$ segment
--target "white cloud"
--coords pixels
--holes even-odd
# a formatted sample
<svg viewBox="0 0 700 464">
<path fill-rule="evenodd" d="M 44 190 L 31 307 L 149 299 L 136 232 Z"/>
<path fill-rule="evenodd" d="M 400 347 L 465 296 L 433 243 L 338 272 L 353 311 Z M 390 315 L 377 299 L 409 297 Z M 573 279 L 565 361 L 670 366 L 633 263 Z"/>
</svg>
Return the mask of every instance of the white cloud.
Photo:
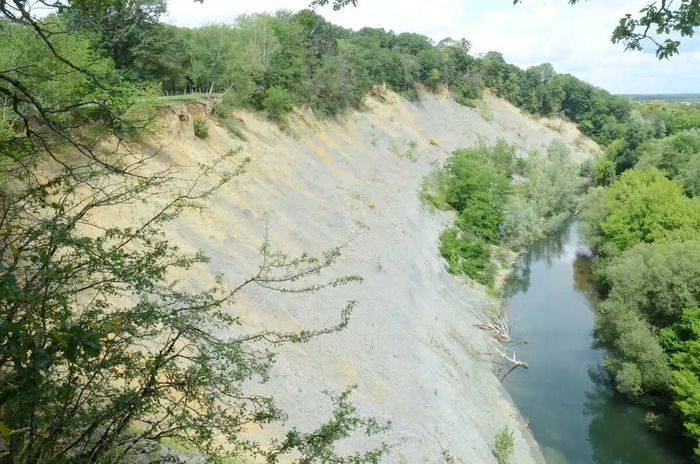
<svg viewBox="0 0 700 464">
<path fill-rule="evenodd" d="M 473 43 L 475 52 L 494 50 L 502 52 L 507 60 L 523 67 L 550 61 L 559 72 L 569 72 L 596 85 L 618 93 L 700 92 L 697 76 L 700 64 L 700 40 L 694 40 L 685 46 L 686 51 L 668 61 L 658 61 L 652 53 L 624 52 L 621 45 L 611 45 L 610 35 L 618 20 L 624 13 L 636 13 L 648 0 L 590 0 L 571 7 L 566 0 L 527 0 L 516 6 L 509 0 L 441 0 L 419 1 L 395 0 L 361 0 L 357 8 L 349 7 L 337 13 L 326 7 L 320 11 L 330 21 L 355 30 L 365 26 L 380 27 L 398 32 L 410 31 L 424 34 L 436 40 L 446 37 L 466 37 Z M 207 0 L 201 5 L 190 0 L 170 0 L 168 21 L 179 25 L 194 26 L 210 23 L 232 23 L 239 14 L 264 11 L 272 12 L 283 8 L 295 10 L 306 7 L 310 0 Z"/>
</svg>

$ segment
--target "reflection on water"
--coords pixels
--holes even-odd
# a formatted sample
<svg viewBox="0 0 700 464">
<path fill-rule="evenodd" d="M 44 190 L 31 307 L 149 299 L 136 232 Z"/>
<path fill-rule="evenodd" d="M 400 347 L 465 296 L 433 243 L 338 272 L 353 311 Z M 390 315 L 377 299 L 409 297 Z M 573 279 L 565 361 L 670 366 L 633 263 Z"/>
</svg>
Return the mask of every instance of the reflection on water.
<svg viewBox="0 0 700 464">
<path fill-rule="evenodd" d="M 558 233 L 533 245 L 520 262 L 504 293 L 514 325 L 513 330 L 516 340 L 527 342 L 514 347 L 519 358 L 529 362 L 530 369 L 513 371 L 506 380 L 505 384 L 543 449 L 548 464 L 647 464 L 687 462 L 688 451 L 663 440 L 647 428 L 643 422 L 645 412 L 616 395 L 599 367 L 604 353 L 592 347 L 593 316 L 592 303 L 597 297 L 594 290 L 589 251 L 579 238 L 576 223 L 571 223 Z"/>
</svg>

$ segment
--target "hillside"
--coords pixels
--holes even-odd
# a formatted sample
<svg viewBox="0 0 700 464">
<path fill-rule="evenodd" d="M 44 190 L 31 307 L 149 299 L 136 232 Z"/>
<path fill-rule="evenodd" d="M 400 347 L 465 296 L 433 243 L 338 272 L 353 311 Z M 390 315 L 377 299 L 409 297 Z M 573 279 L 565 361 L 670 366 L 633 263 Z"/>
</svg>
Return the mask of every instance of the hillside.
<svg viewBox="0 0 700 464">
<path fill-rule="evenodd" d="M 195 287 L 202 283 L 196 276 L 222 273 L 227 284 L 236 285 L 261 262 L 257 252 L 267 232 L 271 246 L 287 253 L 316 253 L 347 242 L 341 260 L 332 273 L 362 275 L 364 282 L 311 295 L 282 295 L 257 288 L 236 299 L 246 327 L 289 330 L 335 323 L 337 309 L 350 299 L 359 300 L 347 330 L 337 335 L 322 336 L 306 344 L 283 347 L 265 392 L 274 393 L 291 424 L 307 430 L 320 421 L 330 408 L 323 390 L 338 392 L 350 384 L 359 385 L 353 400 L 363 414 L 392 422 L 387 439 L 394 447 L 387 462 L 441 462 L 441 446 L 463 462 L 495 462 L 490 451 L 495 434 L 506 425 L 517 431 L 515 462 L 526 464 L 543 460 L 525 424 L 492 371 L 495 359 L 493 342 L 487 334 L 476 328 L 473 314 L 497 303 L 484 289 L 449 275 L 437 250 L 439 232 L 449 219 L 444 213 L 430 213 L 417 196 L 422 180 L 457 147 L 472 145 L 482 138 L 492 141 L 502 138 L 522 148 L 522 154 L 539 149 L 554 139 L 564 139 L 579 160 L 591 156 L 592 143 L 570 128 L 559 132 L 526 116 L 507 102 L 487 94 L 476 110 L 461 106 L 446 96 L 425 94 L 419 103 L 410 102 L 386 90 L 366 99 L 367 111 L 353 112 L 340 121 L 318 120 L 309 112 L 297 111 L 287 134 L 259 114 L 238 109 L 230 118 L 247 141 L 233 138 L 207 114 L 206 104 L 183 104 L 164 107 L 153 146 L 162 146 L 162 158 L 185 167 L 211 160 L 223 152 L 240 148 L 237 159 L 252 158 L 245 174 L 213 195 L 205 210 L 188 212 L 167 227 L 173 239 L 185 249 L 201 249 L 212 258 L 208 269 L 186 276 Z M 209 136 L 202 141 L 192 134 L 193 119 L 207 119 Z M 137 211 L 121 211 L 121 221 L 130 222 Z"/>
</svg>

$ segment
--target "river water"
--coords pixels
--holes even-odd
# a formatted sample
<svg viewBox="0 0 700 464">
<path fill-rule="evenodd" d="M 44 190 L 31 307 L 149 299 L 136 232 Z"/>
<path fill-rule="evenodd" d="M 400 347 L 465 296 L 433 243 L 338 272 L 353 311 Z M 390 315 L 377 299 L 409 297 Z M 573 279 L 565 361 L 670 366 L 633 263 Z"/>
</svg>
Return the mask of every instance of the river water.
<svg viewBox="0 0 700 464">
<path fill-rule="evenodd" d="M 530 369 L 517 369 L 507 376 L 504 383 L 542 448 L 548 464 L 672 464 L 689 462 L 690 453 L 686 447 L 663 438 L 650 430 L 644 423 L 645 412 L 616 395 L 599 368 L 604 352 L 592 348 L 593 304 L 596 297 L 590 267 L 590 252 L 580 239 L 576 222 L 572 221 L 561 232 L 533 245 L 521 260 L 513 277 L 504 290 L 504 296 L 512 321 L 513 349 L 518 358 L 528 362 Z"/>
</svg>

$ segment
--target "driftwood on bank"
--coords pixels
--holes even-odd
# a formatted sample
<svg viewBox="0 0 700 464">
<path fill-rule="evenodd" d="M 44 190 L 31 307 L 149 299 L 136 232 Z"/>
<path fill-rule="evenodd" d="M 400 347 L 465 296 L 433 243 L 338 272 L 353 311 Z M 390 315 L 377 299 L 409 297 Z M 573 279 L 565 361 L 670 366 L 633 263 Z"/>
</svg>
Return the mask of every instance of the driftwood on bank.
<svg viewBox="0 0 700 464">
<path fill-rule="evenodd" d="M 502 306 L 499 310 L 492 310 L 486 313 L 478 314 L 473 311 L 471 312 L 478 321 L 474 326 L 487 332 L 498 341 L 503 344 L 510 342 L 512 339 L 510 333 L 510 319 Z M 528 363 L 517 359 L 514 351 L 511 357 L 505 350 L 497 349 L 496 352 L 500 360 L 507 363 L 508 368 L 501 377 L 502 382 L 508 374 L 518 367 L 529 368 Z"/>
<path fill-rule="evenodd" d="M 529 366 L 527 362 L 516 359 L 515 351 L 510 358 L 505 351 L 501 351 L 499 350 L 498 354 L 506 361 L 510 363 L 510 368 L 502 375 L 500 380 L 503 381 L 508 374 L 517 368 L 521 367 L 528 370 Z"/>
<path fill-rule="evenodd" d="M 510 321 L 506 312 L 502 310 L 496 311 L 494 310 L 486 314 L 478 314 L 472 311 L 472 313 L 478 321 L 474 326 L 490 333 L 497 341 L 504 343 L 511 341 L 510 330 Z"/>
</svg>

